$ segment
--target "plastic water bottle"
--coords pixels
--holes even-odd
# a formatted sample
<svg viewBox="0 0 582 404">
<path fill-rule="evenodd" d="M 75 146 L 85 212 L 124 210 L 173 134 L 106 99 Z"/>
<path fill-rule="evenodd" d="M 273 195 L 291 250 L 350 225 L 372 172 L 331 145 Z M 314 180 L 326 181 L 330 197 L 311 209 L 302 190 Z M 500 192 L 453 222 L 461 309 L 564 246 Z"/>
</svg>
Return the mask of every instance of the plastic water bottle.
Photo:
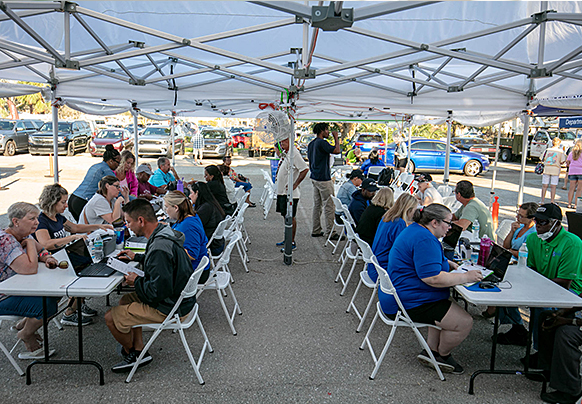
<svg viewBox="0 0 582 404">
<path fill-rule="evenodd" d="M 93 242 L 94 246 L 94 258 L 95 262 L 100 262 L 103 258 L 103 242 L 102 238 L 98 235 L 94 240 Z"/>
<path fill-rule="evenodd" d="M 177 184 L 176 187 L 177 191 L 184 192 L 184 181 L 183 183 L 184 177 L 181 177 L 183 178 L 177 180 Z"/>
<path fill-rule="evenodd" d="M 523 243 L 518 252 L 518 266 L 521 267 L 526 267 L 527 265 L 528 251 L 526 244 L 527 243 Z"/>
<path fill-rule="evenodd" d="M 88 247 L 89 252 L 93 261 L 95 261 L 95 245 L 93 240 L 89 240 Z"/>
<path fill-rule="evenodd" d="M 474 236 L 478 239 L 480 239 L 480 225 L 478 221 L 475 221 L 472 226 L 473 227 L 473 231 L 472 231 Z"/>
</svg>

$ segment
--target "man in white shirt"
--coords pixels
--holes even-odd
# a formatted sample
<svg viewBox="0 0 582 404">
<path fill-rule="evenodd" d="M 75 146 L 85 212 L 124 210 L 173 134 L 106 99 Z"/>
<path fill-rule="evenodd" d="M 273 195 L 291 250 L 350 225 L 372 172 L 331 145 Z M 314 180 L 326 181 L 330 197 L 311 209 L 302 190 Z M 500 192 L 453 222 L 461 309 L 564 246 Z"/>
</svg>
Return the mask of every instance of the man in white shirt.
<svg viewBox="0 0 582 404">
<path fill-rule="evenodd" d="M 282 214 L 283 218 L 286 216 L 288 199 L 287 196 L 289 179 L 288 175 L 289 163 L 289 138 L 280 142 L 281 147 L 285 152 L 279 164 L 276 180 L 277 194 L 277 202 L 276 211 Z M 292 250 L 296 249 L 295 237 L 296 233 L 297 225 L 295 217 L 300 196 L 299 184 L 303 181 L 309 171 L 308 167 L 297 148 L 294 145 L 292 170 L 293 172 L 293 203 L 292 242 Z M 278 246 L 284 246 L 284 241 L 276 244 Z"/>
</svg>

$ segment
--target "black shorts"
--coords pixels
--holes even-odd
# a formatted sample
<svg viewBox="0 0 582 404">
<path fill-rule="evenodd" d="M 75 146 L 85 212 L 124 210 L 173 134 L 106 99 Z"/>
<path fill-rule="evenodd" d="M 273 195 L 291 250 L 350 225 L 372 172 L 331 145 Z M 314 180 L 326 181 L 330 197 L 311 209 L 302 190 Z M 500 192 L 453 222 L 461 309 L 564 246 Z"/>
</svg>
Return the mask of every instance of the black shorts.
<svg viewBox="0 0 582 404">
<path fill-rule="evenodd" d="M 286 217 L 287 209 L 287 199 L 288 201 L 287 195 L 277 195 L 277 197 L 276 212 L 280 212 L 283 217 Z M 292 217 L 296 217 L 297 209 L 297 207 L 299 199 L 294 197 L 293 202 L 293 212 Z"/>
<path fill-rule="evenodd" d="M 408 158 L 399 159 L 398 157 L 395 157 L 395 167 L 398 168 L 406 168 L 407 162 L 408 162 Z"/>
<path fill-rule="evenodd" d="M 435 325 L 435 322 L 440 322 L 444 317 L 449 310 L 451 305 L 451 301 L 447 299 L 448 300 L 441 300 L 434 302 L 426 303 L 417 307 L 410 309 L 406 310 L 411 319 L 415 322 L 418 323 L 430 324 Z M 394 319 L 396 315 L 388 315 L 389 318 Z"/>
</svg>

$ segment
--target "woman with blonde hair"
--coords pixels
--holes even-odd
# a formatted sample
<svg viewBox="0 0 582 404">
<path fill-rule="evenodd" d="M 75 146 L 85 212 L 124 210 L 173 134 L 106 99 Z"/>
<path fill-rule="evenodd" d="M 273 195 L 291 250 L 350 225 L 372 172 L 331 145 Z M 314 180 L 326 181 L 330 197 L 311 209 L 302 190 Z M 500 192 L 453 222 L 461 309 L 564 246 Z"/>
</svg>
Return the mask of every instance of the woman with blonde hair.
<svg viewBox="0 0 582 404">
<path fill-rule="evenodd" d="M 201 220 L 195 211 L 190 200 L 185 194 L 179 191 L 170 191 L 164 197 L 164 209 L 168 216 L 176 221 L 172 226 L 173 229 L 183 233 L 185 238 L 183 246 L 191 261 L 193 270 L 196 269 L 203 257 L 208 256 L 207 247 L 208 240 Z M 209 276 L 210 270 L 210 264 L 205 269 L 198 283 L 205 283 Z"/>
<path fill-rule="evenodd" d="M 559 182 L 559 177 L 561 170 L 561 165 L 567 160 L 560 145 L 561 141 L 557 135 L 552 141 L 553 145 L 551 148 L 546 149 L 541 159 L 544 164 L 544 172 L 542 176 L 542 181 L 541 200 L 540 204 L 544 204 L 546 191 L 549 184 L 551 188 L 551 203 L 555 203 L 555 199 L 556 189 Z"/>
<path fill-rule="evenodd" d="M 570 182 L 570 188 L 568 194 L 568 208 L 576 209 L 576 202 L 582 193 L 582 160 L 581 156 L 582 152 L 582 139 L 578 139 L 567 158 L 568 172 L 568 179 Z M 574 193 L 576 198 L 573 202 Z"/>
<path fill-rule="evenodd" d="M 384 187 L 378 190 L 372 199 L 370 205 L 366 208 L 362 214 L 355 230 L 362 240 L 366 242 L 370 245 L 373 243 L 377 228 L 380 220 L 387 210 L 391 208 L 394 203 L 394 197 L 392 189 L 388 187 Z"/>
<path fill-rule="evenodd" d="M 407 193 L 402 193 L 394 204 L 383 216 L 377 228 L 373 242 L 372 249 L 379 263 L 383 268 L 387 268 L 389 253 L 391 248 L 396 238 L 412 221 L 412 217 L 418 205 L 418 200 L 413 196 Z M 374 282 L 377 278 L 377 273 L 374 265 L 368 265 L 368 274 Z"/>
<path fill-rule="evenodd" d="M 129 190 L 129 194 L 137 198 L 138 185 L 138 181 L 135 172 L 135 156 L 128 150 L 126 150 L 121 153 L 121 160 L 118 167 L 115 171 L 115 175 L 120 182 L 120 188 L 127 187 Z"/>
</svg>

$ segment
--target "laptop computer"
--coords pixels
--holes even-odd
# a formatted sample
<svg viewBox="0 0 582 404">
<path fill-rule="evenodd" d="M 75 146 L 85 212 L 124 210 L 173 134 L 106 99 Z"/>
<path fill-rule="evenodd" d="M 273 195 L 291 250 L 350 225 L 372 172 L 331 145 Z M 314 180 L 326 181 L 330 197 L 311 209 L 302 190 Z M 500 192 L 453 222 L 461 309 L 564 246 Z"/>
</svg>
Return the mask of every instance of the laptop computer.
<svg viewBox="0 0 582 404">
<path fill-rule="evenodd" d="M 79 239 L 64 248 L 65 249 L 73 266 L 73 268 L 77 276 L 82 277 L 107 277 L 115 273 L 115 269 L 107 266 L 108 257 L 105 256 L 99 263 L 93 263 L 93 261 L 84 239 Z"/>
<path fill-rule="evenodd" d="M 442 241 L 443 247 L 447 247 L 450 249 L 455 249 L 462 233 L 463 229 L 463 228 L 455 223 L 454 224 L 453 222 L 451 227 L 445 236 Z"/>
<path fill-rule="evenodd" d="M 469 264 L 464 264 L 458 268 L 462 271 L 475 270 L 481 270 L 483 275 L 483 279 L 495 283 L 503 281 L 510 262 L 513 256 L 510 251 L 493 242 L 490 253 L 485 266 Z M 472 285 L 474 283 L 468 283 L 466 286 Z"/>
</svg>

